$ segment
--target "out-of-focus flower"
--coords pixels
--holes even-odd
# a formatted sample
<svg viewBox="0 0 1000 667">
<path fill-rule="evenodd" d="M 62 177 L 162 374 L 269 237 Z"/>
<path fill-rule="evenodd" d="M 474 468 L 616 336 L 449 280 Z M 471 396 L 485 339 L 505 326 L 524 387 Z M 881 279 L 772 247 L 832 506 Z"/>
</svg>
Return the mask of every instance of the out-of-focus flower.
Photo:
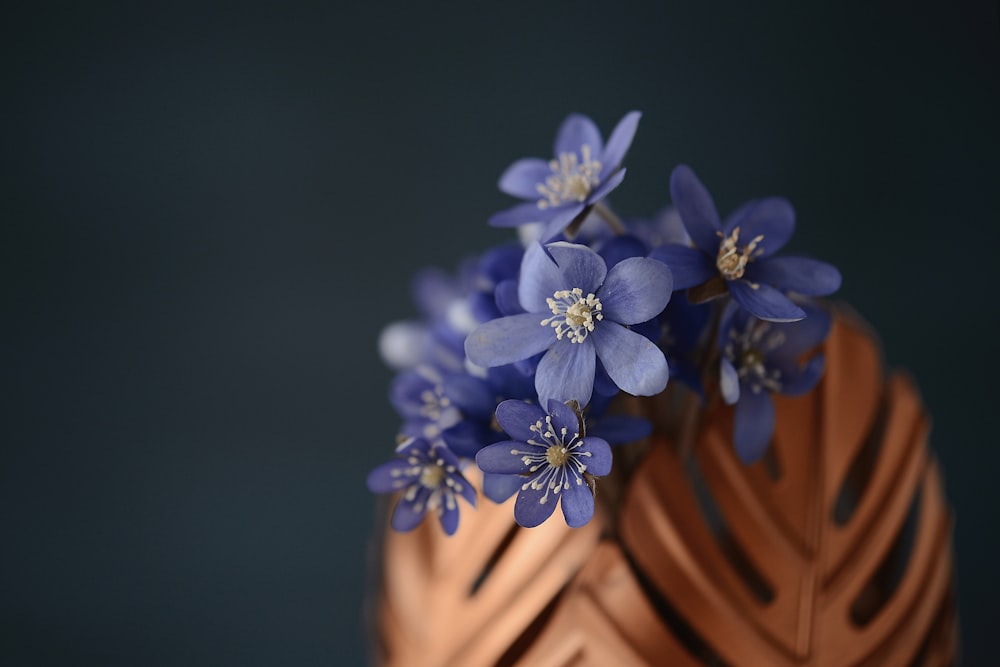
<svg viewBox="0 0 1000 667">
<path fill-rule="evenodd" d="M 774 431 L 775 409 L 771 394 L 801 395 L 813 388 L 823 374 L 824 356 L 818 353 L 802 364 L 800 358 L 821 343 L 829 332 L 831 321 L 828 313 L 814 306 L 806 306 L 808 317 L 793 323 L 777 323 L 761 320 L 730 304 L 723 320 L 718 343 L 721 349 L 720 372 L 720 389 L 725 403 L 736 405 L 734 417 L 734 448 L 741 459 L 749 465 L 759 459 L 767 449 Z"/>
<path fill-rule="evenodd" d="M 450 536 L 458 528 L 459 516 L 457 496 L 462 496 L 472 507 L 476 506 L 476 494 L 474 489 L 460 472 L 458 459 L 444 445 L 433 445 L 422 438 L 410 438 L 402 443 L 396 450 L 397 457 L 377 467 L 368 474 L 367 485 L 372 492 L 380 493 L 403 492 L 393 512 L 391 523 L 395 530 L 404 532 L 414 529 L 428 512 L 436 513 L 443 529 Z"/>
</svg>

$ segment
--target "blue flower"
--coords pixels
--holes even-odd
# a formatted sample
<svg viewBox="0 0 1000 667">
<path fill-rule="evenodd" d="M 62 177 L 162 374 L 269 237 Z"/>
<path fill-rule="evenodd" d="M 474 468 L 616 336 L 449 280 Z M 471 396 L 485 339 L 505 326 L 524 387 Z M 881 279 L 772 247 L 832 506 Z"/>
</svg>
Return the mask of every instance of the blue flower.
<svg viewBox="0 0 1000 667">
<path fill-rule="evenodd" d="M 672 244 L 654 250 L 651 256 L 665 262 L 673 272 L 675 289 L 698 288 L 702 294 L 688 294 L 695 302 L 721 295 L 728 291 L 734 301 L 760 319 L 781 322 L 800 320 L 806 314 L 782 292 L 790 292 L 810 296 L 828 295 L 839 288 L 842 278 L 836 268 L 824 262 L 800 257 L 772 258 L 791 238 L 795 223 L 794 210 L 786 199 L 774 197 L 750 202 L 741 207 L 722 224 L 711 196 L 689 167 L 680 164 L 671 175 L 671 195 L 694 247 Z"/>
<path fill-rule="evenodd" d="M 498 185 L 502 192 L 530 201 L 492 216 L 488 224 L 500 227 L 514 227 L 533 222 L 546 223 L 540 240 L 544 242 L 555 238 L 571 223 L 604 198 L 622 182 L 626 171 L 620 165 L 633 139 L 641 114 L 634 111 L 625 115 L 613 130 L 606 146 L 593 120 L 583 115 L 572 114 L 561 124 L 554 146 L 555 158 L 549 161 L 539 158 L 521 159 L 509 166 L 501 176 Z"/>
<path fill-rule="evenodd" d="M 612 456 L 609 444 L 605 440 L 584 434 L 580 415 L 573 408 L 554 400 L 548 402 L 548 414 L 536 405 L 511 400 L 500 403 L 496 412 L 498 423 L 514 439 L 487 446 L 476 455 L 477 464 L 484 472 L 514 476 L 521 483 L 514 509 L 515 521 L 524 528 L 538 526 L 550 517 L 559 501 L 567 524 L 572 527 L 582 526 L 592 518 L 594 511 L 594 496 L 585 474 L 595 477 L 606 475 L 611 471 Z"/>
<path fill-rule="evenodd" d="M 585 246 L 561 242 L 544 247 L 535 244 L 525 252 L 517 291 L 520 304 L 526 312 L 493 320 L 477 327 L 466 340 L 465 349 L 469 360 L 480 367 L 493 367 L 520 361 L 545 351 L 535 372 L 535 385 L 540 403 L 575 401 L 585 406 L 591 399 L 598 358 L 615 385 L 632 395 L 653 396 L 665 388 L 670 373 L 663 353 L 652 341 L 627 327 L 653 319 L 663 310 L 669 300 L 672 283 L 669 269 L 662 262 L 642 257 L 627 258 L 609 270 L 600 256 Z"/>
<path fill-rule="evenodd" d="M 817 307 L 807 306 L 808 318 L 792 323 L 777 323 L 761 320 L 736 307 L 727 308 L 718 337 L 722 354 L 720 362 L 720 390 L 726 404 L 736 404 L 734 419 L 734 446 L 739 457 L 747 464 L 753 463 L 764 454 L 774 432 L 775 410 L 771 394 L 801 395 L 813 388 L 823 373 L 824 355 L 816 354 L 803 364 L 799 363 L 800 358 L 820 344 L 828 334 L 831 322 L 828 314 Z"/>
<path fill-rule="evenodd" d="M 450 536 L 458 528 L 459 512 L 456 496 L 460 494 L 472 507 L 476 506 L 476 494 L 474 489 L 460 472 L 458 459 L 444 446 L 435 446 L 420 438 L 409 438 L 396 449 L 397 458 L 380 465 L 369 473 L 366 486 L 374 493 L 403 492 L 394 510 L 391 523 L 395 530 L 404 532 L 414 529 L 428 512 L 436 513 L 443 529 Z"/>
</svg>

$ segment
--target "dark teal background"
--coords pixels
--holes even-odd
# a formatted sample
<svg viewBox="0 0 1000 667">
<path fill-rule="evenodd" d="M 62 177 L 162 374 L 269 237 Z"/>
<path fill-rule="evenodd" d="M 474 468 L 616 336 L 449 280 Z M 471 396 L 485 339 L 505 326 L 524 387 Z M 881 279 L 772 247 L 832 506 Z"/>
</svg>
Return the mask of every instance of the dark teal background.
<svg viewBox="0 0 1000 667">
<path fill-rule="evenodd" d="M 678 2 L 583 3 L 384 3 L 346 9 L 332 3 L 267 7 L 262 3 L 156 8 L 146 3 L 7 8 L 3 23 L 0 245 L 4 414 L 0 488 L 0 664 L 13 665 L 355 665 L 365 660 L 361 612 L 375 500 L 364 488 L 365 473 L 390 453 L 396 424 L 374 340 L 384 323 L 411 314 L 408 277 L 425 264 L 449 267 L 509 235 L 485 226 L 487 216 L 512 202 L 494 189 L 498 173 L 517 157 L 548 154 L 556 127 L 569 111 L 587 112 L 607 132 L 627 109 L 645 111 L 615 205 L 622 212 L 646 216 L 667 202 L 669 170 L 680 161 L 693 165 L 725 211 L 753 196 L 782 193 L 794 201 L 800 225 L 791 249 L 833 261 L 845 274 L 841 294 L 881 331 L 889 362 L 913 372 L 935 419 L 933 438 L 956 515 L 956 546 L 966 665 L 990 664 L 998 588 L 1000 445 L 996 425 L 1000 41 L 997 3 Z"/>
</svg>

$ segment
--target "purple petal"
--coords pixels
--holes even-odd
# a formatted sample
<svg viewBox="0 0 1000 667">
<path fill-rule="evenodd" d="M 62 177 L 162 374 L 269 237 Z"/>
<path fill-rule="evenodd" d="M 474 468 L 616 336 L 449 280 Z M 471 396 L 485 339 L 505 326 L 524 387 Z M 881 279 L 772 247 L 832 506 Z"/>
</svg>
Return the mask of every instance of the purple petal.
<svg viewBox="0 0 1000 667">
<path fill-rule="evenodd" d="M 673 282 L 670 269 L 662 262 L 655 259 L 640 257 L 633 257 L 616 264 L 608 273 L 607 277 L 597 294 L 600 299 L 605 319 L 629 325 L 648 321 L 660 314 L 666 306 L 671 296 Z"/>
<path fill-rule="evenodd" d="M 517 492 L 526 479 L 518 475 L 504 475 L 498 474 L 486 473 L 483 475 L 482 490 L 484 495 L 495 503 L 499 504 L 504 502 Z"/>
<path fill-rule="evenodd" d="M 500 313 L 507 315 L 520 314 L 526 312 L 520 303 L 518 296 L 518 281 L 512 279 L 500 282 L 496 287 L 494 297 L 496 306 Z"/>
<path fill-rule="evenodd" d="M 648 253 L 648 249 L 644 241 L 637 237 L 631 234 L 627 234 L 614 237 L 603 244 L 599 251 L 600 256 L 604 259 L 609 270 L 622 260 L 632 257 L 645 257 Z"/>
<path fill-rule="evenodd" d="M 593 191 L 589 195 L 586 200 L 586 204 L 593 204 L 602 200 L 622 183 L 625 177 L 627 170 L 623 168 L 611 175 L 605 180 Z"/>
<path fill-rule="evenodd" d="M 476 454 L 476 463 L 483 472 L 502 474 L 520 474 L 529 472 L 530 465 L 524 463 L 521 454 L 512 454 L 512 451 L 537 451 L 544 454 L 545 449 L 517 441 L 503 441 L 485 447 Z"/>
<path fill-rule="evenodd" d="M 612 415 L 599 418 L 588 432 L 607 441 L 609 444 L 616 445 L 637 441 L 650 435 L 652 431 L 652 425 L 647 419 L 625 415 Z"/>
<path fill-rule="evenodd" d="M 757 461 L 765 452 L 773 434 L 775 418 L 774 402 L 766 390 L 758 393 L 751 391 L 742 391 L 740 400 L 736 405 L 734 420 L 734 446 L 737 454 L 744 463 L 749 465 Z"/>
<path fill-rule="evenodd" d="M 581 457 L 581 461 L 586 467 L 586 472 L 599 477 L 609 474 L 612 466 L 612 454 L 610 446 L 607 441 L 599 437 L 591 436 L 587 436 L 584 442 L 584 446 L 578 451 L 585 452 L 589 452 L 590 456 Z"/>
<path fill-rule="evenodd" d="M 408 485 L 414 477 L 413 473 L 407 475 L 406 471 L 413 468 L 405 459 L 396 458 L 378 466 L 369 473 L 366 482 L 368 489 L 375 493 L 388 493 L 396 491 Z"/>
<path fill-rule="evenodd" d="M 795 360 L 803 354 L 819 345 L 828 335 L 832 322 L 830 315 L 825 310 L 807 304 L 804 308 L 806 315 L 805 319 L 783 326 L 782 330 L 785 335 L 785 341 L 782 346 L 769 356 L 776 359 L 782 359 Z"/>
<path fill-rule="evenodd" d="M 535 382 L 540 404 L 547 404 L 552 399 L 562 402 L 575 400 L 584 407 L 590 400 L 593 389 L 595 370 L 595 346 L 586 340 L 580 344 L 570 342 L 564 339 L 551 347 L 542 358 L 536 371 Z"/>
<path fill-rule="evenodd" d="M 619 167 L 633 140 L 642 112 L 633 111 L 626 114 L 618 123 L 610 135 L 601 157 L 602 167 L 601 178 Z"/>
<path fill-rule="evenodd" d="M 724 401 L 727 405 L 731 405 L 737 402 L 740 397 L 740 388 L 738 374 L 737 370 L 727 358 L 723 357 L 720 362 L 720 390 Z"/>
<path fill-rule="evenodd" d="M 516 227 L 524 224 L 536 222 L 543 222 L 549 220 L 552 215 L 552 209 L 544 210 L 539 209 L 535 201 L 519 204 L 491 216 L 488 222 L 489 225 L 495 227 Z"/>
<path fill-rule="evenodd" d="M 524 527 L 534 527 L 539 525 L 551 516 L 559 499 L 559 494 L 554 494 L 545 488 L 533 489 L 527 479 L 522 478 L 522 485 L 515 502 L 514 512 L 515 522 Z M 544 496 L 545 502 L 540 502 Z"/>
<path fill-rule="evenodd" d="M 524 199 L 536 201 L 540 198 L 537 188 L 538 185 L 544 183 L 546 179 L 552 172 L 548 162 L 539 158 L 525 158 L 515 162 L 506 169 L 499 179 L 498 186 L 501 191 L 507 194 Z"/>
<path fill-rule="evenodd" d="M 589 522 L 593 516 L 595 504 L 593 494 L 588 484 L 585 483 L 581 477 L 570 475 L 568 489 L 564 489 L 560 492 L 562 509 L 567 525 L 574 528 L 582 526 Z"/>
<path fill-rule="evenodd" d="M 554 155 L 557 159 L 562 153 L 574 153 L 579 154 L 583 145 L 589 145 L 593 159 L 599 159 L 603 152 L 603 143 L 599 130 L 590 118 L 580 114 L 571 114 L 563 122 L 558 131 L 554 146 Z"/>
<path fill-rule="evenodd" d="M 545 313 L 550 311 L 546 300 L 552 297 L 555 291 L 567 289 L 565 278 L 562 272 L 546 249 L 537 243 L 532 243 L 526 250 L 520 269 L 520 276 L 518 286 L 518 299 L 521 305 L 526 311 L 534 313 Z"/>
<path fill-rule="evenodd" d="M 530 430 L 530 426 L 540 420 L 544 420 L 546 413 L 540 406 L 514 399 L 504 401 L 496 407 L 496 417 L 499 424 L 508 435 L 515 440 L 526 441 L 534 437 L 535 433 Z"/>
<path fill-rule="evenodd" d="M 607 268 L 603 259 L 595 252 L 585 245 L 562 242 L 547 244 L 546 248 L 556 263 L 564 278 L 562 289 L 580 288 L 586 294 L 596 292 L 607 276 Z"/>
<path fill-rule="evenodd" d="M 800 320 L 805 317 L 805 312 L 779 291 L 765 284 L 758 284 L 754 289 L 747 280 L 728 281 L 728 287 L 733 300 L 753 315 L 761 319 L 778 322 L 788 322 Z"/>
<path fill-rule="evenodd" d="M 474 457 L 483 446 L 495 441 L 496 437 L 491 437 L 494 433 L 481 422 L 468 420 L 464 420 L 445 430 L 441 436 L 450 451 L 459 456 L 470 458 Z"/>
<path fill-rule="evenodd" d="M 548 348 L 556 339 L 554 330 L 550 327 L 540 325 L 541 321 L 538 313 L 527 313 L 500 318 L 480 325 L 465 340 L 465 349 L 468 359 L 479 366 L 488 368 L 526 359 Z"/>
<path fill-rule="evenodd" d="M 614 322 L 605 321 L 598 324 L 590 335 L 602 363 L 610 376 L 619 387 L 628 393 L 639 396 L 650 396 L 660 393 L 665 387 L 670 376 L 666 360 L 661 350 L 646 338 Z"/>
<path fill-rule="evenodd" d="M 577 217 L 581 215 L 586 208 L 586 203 L 572 203 L 562 207 L 550 209 L 548 221 L 540 235 L 538 240 L 542 242 L 549 242 L 559 237 L 562 233 Z"/>
<path fill-rule="evenodd" d="M 822 376 L 826 359 L 823 354 L 817 354 L 802 366 L 796 363 L 783 360 L 775 365 L 781 371 L 782 381 L 780 393 L 793 396 L 797 396 L 806 393 L 814 388 Z"/>
<path fill-rule="evenodd" d="M 477 505 L 477 497 L 475 488 L 460 474 L 453 474 L 452 476 L 455 483 L 454 488 L 474 509 Z"/>
<path fill-rule="evenodd" d="M 723 232 L 728 236 L 736 226 L 740 227 L 739 240 L 741 247 L 760 235 L 764 237 L 759 244 L 760 257 L 766 257 L 773 254 L 786 244 L 793 234 L 795 225 L 795 212 L 789 201 L 779 197 L 770 197 L 761 200 L 752 207 L 748 207 L 743 215 L 729 218 Z"/>
<path fill-rule="evenodd" d="M 574 433 L 579 434 L 581 430 L 580 420 L 575 410 L 564 403 L 555 400 L 551 400 L 547 402 L 548 413 L 552 418 L 552 425 L 558 431 L 565 427 L 570 434 Z"/>
<path fill-rule="evenodd" d="M 650 257 L 662 262 L 670 269 L 673 279 L 673 290 L 680 290 L 700 285 L 718 274 L 718 270 L 712 259 L 699 249 L 677 244 L 668 244 L 655 249 L 650 253 Z"/>
<path fill-rule="evenodd" d="M 495 406 L 495 401 L 493 393 L 487 383 L 482 379 L 462 373 L 455 373 L 444 378 L 443 385 L 444 393 L 462 412 L 465 416 L 487 421 L 492 414 Z"/>
<path fill-rule="evenodd" d="M 447 502 L 443 501 L 442 510 L 439 520 L 441 526 L 444 532 L 449 536 L 454 534 L 458 528 L 460 515 L 456 500 L 450 508 Z"/>
<path fill-rule="evenodd" d="M 799 257 L 777 257 L 762 259 L 748 264 L 744 277 L 753 282 L 771 285 L 779 289 L 811 296 L 822 296 L 834 293 L 841 286 L 841 274 L 833 265 L 817 260 Z"/>
<path fill-rule="evenodd" d="M 721 229 L 719 215 L 710 194 L 688 165 L 679 165 L 672 172 L 670 182 L 671 197 L 687 232 L 697 247 L 710 254 L 716 254 L 720 240 L 717 234 Z"/>
<path fill-rule="evenodd" d="M 396 531 L 403 532 L 407 532 L 412 530 L 420 524 L 426 512 L 427 506 L 427 501 L 430 495 L 431 491 L 421 486 L 413 501 L 408 501 L 404 499 L 400 499 L 393 513 L 391 524 Z M 418 511 L 415 508 L 418 503 L 420 507 Z"/>
</svg>

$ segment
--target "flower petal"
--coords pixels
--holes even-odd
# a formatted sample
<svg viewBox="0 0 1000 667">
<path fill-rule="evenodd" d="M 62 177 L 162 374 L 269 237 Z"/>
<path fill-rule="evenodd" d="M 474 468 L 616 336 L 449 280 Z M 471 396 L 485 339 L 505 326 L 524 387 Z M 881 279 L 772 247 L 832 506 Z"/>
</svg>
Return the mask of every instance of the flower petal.
<svg viewBox="0 0 1000 667">
<path fill-rule="evenodd" d="M 569 475 L 569 489 L 564 488 L 560 493 L 562 510 L 567 525 L 574 528 L 582 526 L 589 522 L 593 516 L 595 506 L 593 494 L 588 484 L 579 476 Z"/>
<path fill-rule="evenodd" d="M 459 523 L 460 513 L 457 505 L 457 501 L 453 499 L 450 505 L 447 501 L 442 501 L 442 511 L 439 517 L 439 521 L 442 528 L 446 535 L 453 535 L 457 530 Z"/>
<path fill-rule="evenodd" d="M 622 261 L 614 266 L 608 273 L 607 277 L 597 294 L 600 299 L 605 319 L 629 325 L 648 321 L 660 314 L 666 306 L 671 296 L 673 281 L 670 270 L 666 264 L 655 259 L 640 257 L 634 257 Z"/>
<path fill-rule="evenodd" d="M 500 318 L 480 325 L 468 336 L 465 342 L 466 355 L 472 363 L 482 367 L 498 366 L 528 358 L 548 348 L 556 339 L 554 331 L 551 327 L 541 326 L 541 319 L 538 313 L 527 313 Z"/>
<path fill-rule="evenodd" d="M 416 475 L 410 471 L 414 468 L 405 458 L 395 458 L 376 467 L 369 474 L 366 481 L 368 489 L 375 493 L 388 493 L 396 491 L 408 485 Z"/>
<path fill-rule="evenodd" d="M 642 114 L 638 111 L 631 111 L 623 117 L 612 131 L 601 157 L 602 167 L 602 178 L 619 167 L 633 140 Z"/>
<path fill-rule="evenodd" d="M 805 312 L 779 291 L 765 284 L 756 284 L 756 288 L 752 287 L 747 280 L 736 280 L 727 282 L 732 299 L 753 315 L 761 319 L 778 322 L 788 322 L 800 320 L 805 317 Z"/>
<path fill-rule="evenodd" d="M 724 401 L 727 405 L 731 405 L 737 402 L 740 397 L 740 388 L 738 374 L 737 370 L 727 358 L 723 357 L 720 362 L 720 391 Z"/>
<path fill-rule="evenodd" d="M 603 244 L 598 252 L 605 262 L 609 270 L 622 260 L 632 257 L 645 257 L 648 253 L 648 249 L 644 241 L 637 237 L 631 234 L 626 234 L 619 236 L 615 236 Z"/>
<path fill-rule="evenodd" d="M 534 433 L 529 429 L 534 423 L 545 418 L 546 414 L 542 408 L 535 404 L 513 399 L 504 401 L 497 406 L 496 411 L 497 422 L 511 438 L 521 441 L 526 441 L 534 437 Z"/>
<path fill-rule="evenodd" d="M 671 197 L 688 234 L 698 248 L 713 255 L 717 252 L 720 240 L 716 232 L 721 230 L 719 214 L 709 193 L 690 167 L 682 164 L 676 167 L 671 174 L 670 183 Z"/>
<path fill-rule="evenodd" d="M 560 237 L 562 233 L 573 221 L 583 213 L 586 208 L 586 203 L 572 203 L 562 207 L 551 209 L 549 215 L 551 216 L 539 236 L 538 240 L 542 242 L 547 242 L 552 241 Z"/>
<path fill-rule="evenodd" d="M 589 194 L 586 200 L 586 204 L 592 204 L 601 201 L 622 183 L 625 177 L 627 170 L 622 168 L 601 182 L 599 186 Z"/>
<path fill-rule="evenodd" d="M 747 207 L 745 214 L 728 218 L 723 233 L 728 236 L 736 226 L 740 227 L 739 239 L 741 244 L 746 244 L 759 235 L 764 237 L 759 246 L 760 258 L 772 255 L 785 245 L 794 233 L 795 223 L 794 209 L 788 200 L 778 197 L 770 197 L 758 201 L 755 206 Z"/>
<path fill-rule="evenodd" d="M 489 225 L 495 227 L 515 227 L 530 223 L 548 221 L 552 215 L 552 209 L 540 210 L 535 202 L 528 202 L 519 204 L 491 216 L 488 221 Z"/>
<path fill-rule="evenodd" d="M 526 158 L 517 161 L 510 165 L 503 173 L 498 182 L 498 186 L 501 191 L 510 195 L 535 202 L 540 198 L 537 188 L 539 184 L 543 184 L 552 171 L 547 161 L 539 158 Z"/>
<path fill-rule="evenodd" d="M 610 376 L 619 387 L 628 393 L 639 396 L 652 396 L 662 391 L 668 382 L 669 372 L 666 360 L 661 350 L 646 338 L 614 322 L 605 321 L 600 323 L 590 335 L 602 363 Z"/>
<path fill-rule="evenodd" d="M 599 477 L 604 476 L 610 473 L 612 465 L 612 454 L 610 446 L 608 442 L 602 438 L 588 435 L 584 441 L 584 446 L 577 451 L 582 452 L 589 452 L 591 456 L 585 456 L 581 458 L 581 462 L 586 466 L 586 472 Z"/>
<path fill-rule="evenodd" d="M 557 159 L 563 153 L 574 153 L 579 154 L 583 145 L 589 145 L 593 159 L 599 159 L 603 152 L 603 143 L 599 129 L 590 118 L 581 114 L 571 114 L 564 120 L 559 129 L 554 144 L 554 155 Z"/>
<path fill-rule="evenodd" d="M 483 494 L 493 502 L 499 504 L 504 502 L 516 493 L 524 482 L 525 478 L 518 475 L 508 475 L 500 474 L 486 473 L 483 476 L 482 487 Z"/>
<path fill-rule="evenodd" d="M 774 364 L 781 372 L 782 383 L 780 392 L 787 395 L 796 396 L 806 393 L 815 387 L 822 376 L 826 359 L 823 354 L 817 354 L 808 360 L 805 365 L 801 366 L 793 361 L 787 361 L 783 360 Z"/>
<path fill-rule="evenodd" d="M 476 462 L 480 469 L 487 473 L 506 474 L 520 474 L 529 472 L 530 465 L 523 462 L 522 454 L 515 454 L 511 451 L 537 451 L 544 456 L 545 449 L 521 442 L 522 441 L 504 441 L 490 445 L 480 450 L 476 455 Z"/>
<path fill-rule="evenodd" d="M 670 269 L 673 279 L 673 290 L 680 290 L 699 285 L 707 281 L 718 274 L 718 270 L 711 258 L 699 249 L 677 244 L 668 244 L 656 248 L 650 253 L 650 257 L 662 262 Z"/>
<path fill-rule="evenodd" d="M 537 313 L 546 313 L 550 310 L 546 300 L 552 297 L 554 292 L 568 288 L 564 276 L 557 264 L 544 247 L 538 243 L 532 243 L 526 250 L 520 269 L 520 275 L 518 285 L 518 299 L 522 308 L 528 312 Z"/>
<path fill-rule="evenodd" d="M 588 433 L 603 439 L 612 445 L 618 445 L 633 442 L 649 436 L 653 430 L 650 422 L 643 418 L 624 415 L 612 415 L 602 417 L 594 423 L 593 427 L 588 429 Z"/>
<path fill-rule="evenodd" d="M 585 245 L 562 242 L 548 244 L 546 248 L 556 263 L 564 278 L 562 289 L 581 288 L 585 294 L 596 292 L 607 276 L 607 268 L 603 259 L 595 252 Z"/>
<path fill-rule="evenodd" d="M 536 371 L 535 384 L 540 404 L 547 404 L 552 399 L 562 402 L 575 400 L 584 407 L 590 400 L 593 389 L 595 370 L 595 353 L 593 344 L 586 340 L 580 344 L 572 343 L 564 339 L 551 347 L 542 358 Z"/>
<path fill-rule="evenodd" d="M 427 501 L 430 495 L 431 491 L 421 486 L 412 502 L 405 499 L 401 498 L 397 504 L 392 516 L 391 523 L 394 530 L 401 532 L 407 532 L 417 527 L 421 522 L 427 510 Z M 419 511 L 415 508 L 419 506 Z"/>
<path fill-rule="evenodd" d="M 554 400 L 550 400 L 547 404 L 548 412 L 552 419 L 552 425 L 558 431 L 565 427 L 570 434 L 575 433 L 579 435 L 581 430 L 580 419 L 578 415 L 574 409 L 564 403 Z"/>
<path fill-rule="evenodd" d="M 524 527 L 534 527 L 539 525 L 551 516 L 558 501 L 559 495 L 548 491 L 545 487 L 538 489 L 533 488 L 527 479 L 522 478 L 522 485 L 515 502 L 514 511 L 515 522 Z M 541 502 L 544 497 L 545 502 Z"/>
<path fill-rule="evenodd" d="M 734 422 L 734 447 L 739 458 L 746 464 L 753 464 L 765 453 L 773 434 L 775 419 L 774 403 L 769 393 L 762 391 L 756 393 L 752 391 L 743 391 L 735 409 Z"/>
<path fill-rule="evenodd" d="M 783 290 L 811 296 L 823 296 L 831 294 L 841 287 L 841 273 L 833 266 L 823 261 L 799 257 L 776 257 L 763 259 L 748 264 L 745 272 L 744 277 L 752 282 L 768 284 Z"/>
<path fill-rule="evenodd" d="M 495 304 L 500 313 L 504 315 L 520 314 L 526 312 L 520 303 L 518 296 L 518 281 L 512 279 L 502 281 L 497 285 L 494 294 Z"/>
<path fill-rule="evenodd" d="M 783 326 L 782 330 L 785 335 L 785 340 L 781 347 L 768 356 L 775 359 L 786 359 L 794 361 L 804 353 L 818 346 L 828 336 L 832 321 L 830 315 L 821 308 L 807 304 L 803 307 L 806 313 L 805 319 Z"/>
</svg>

